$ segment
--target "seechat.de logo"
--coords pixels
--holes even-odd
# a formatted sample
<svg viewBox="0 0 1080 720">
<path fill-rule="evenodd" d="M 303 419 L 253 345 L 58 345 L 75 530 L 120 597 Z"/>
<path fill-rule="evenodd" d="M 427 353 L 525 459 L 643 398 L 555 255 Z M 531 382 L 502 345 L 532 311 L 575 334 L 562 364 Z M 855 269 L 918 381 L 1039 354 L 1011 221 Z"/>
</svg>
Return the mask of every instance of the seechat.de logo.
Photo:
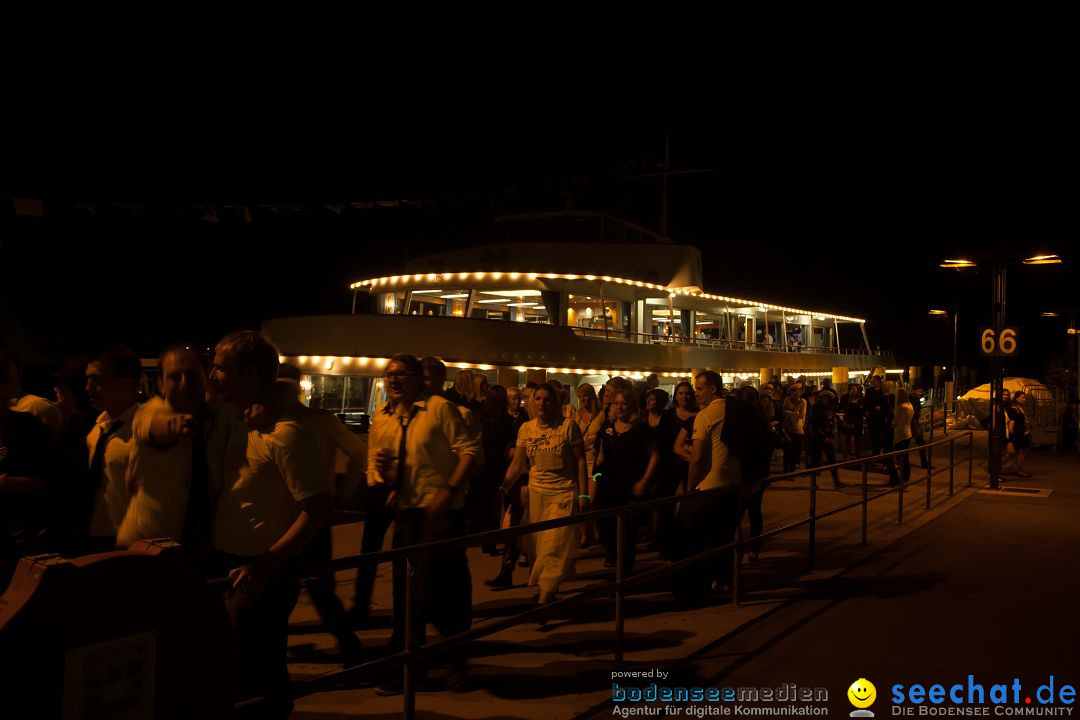
<svg viewBox="0 0 1080 720">
<path fill-rule="evenodd" d="M 873 704 L 876 699 L 876 688 L 872 683 L 864 678 L 860 678 L 849 686 L 847 693 L 848 701 L 857 709 L 850 713 L 850 717 L 874 717 L 874 713 L 867 709 Z"/>
</svg>

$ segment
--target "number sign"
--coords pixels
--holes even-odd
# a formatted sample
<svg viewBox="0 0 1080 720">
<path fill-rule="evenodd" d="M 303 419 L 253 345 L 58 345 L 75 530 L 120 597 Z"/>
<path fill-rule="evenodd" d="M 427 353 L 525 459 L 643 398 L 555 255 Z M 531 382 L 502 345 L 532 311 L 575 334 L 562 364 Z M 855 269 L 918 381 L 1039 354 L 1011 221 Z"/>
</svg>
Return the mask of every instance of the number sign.
<svg viewBox="0 0 1080 720">
<path fill-rule="evenodd" d="M 1018 351 L 1018 329 L 1014 327 L 1007 327 L 999 328 L 988 327 L 980 329 L 980 350 L 983 355 L 1011 357 L 1016 355 Z"/>
</svg>

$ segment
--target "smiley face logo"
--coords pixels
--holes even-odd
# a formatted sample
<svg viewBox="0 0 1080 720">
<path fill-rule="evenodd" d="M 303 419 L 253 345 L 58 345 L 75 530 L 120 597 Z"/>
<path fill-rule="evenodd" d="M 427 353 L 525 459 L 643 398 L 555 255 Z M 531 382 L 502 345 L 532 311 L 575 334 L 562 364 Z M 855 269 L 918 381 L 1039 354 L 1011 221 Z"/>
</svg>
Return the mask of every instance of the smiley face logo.
<svg viewBox="0 0 1080 720">
<path fill-rule="evenodd" d="M 867 708 L 873 704 L 876 699 L 876 689 L 874 685 L 864 678 L 861 678 L 850 685 L 847 692 L 848 699 L 854 707 L 861 709 Z"/>
</svg>

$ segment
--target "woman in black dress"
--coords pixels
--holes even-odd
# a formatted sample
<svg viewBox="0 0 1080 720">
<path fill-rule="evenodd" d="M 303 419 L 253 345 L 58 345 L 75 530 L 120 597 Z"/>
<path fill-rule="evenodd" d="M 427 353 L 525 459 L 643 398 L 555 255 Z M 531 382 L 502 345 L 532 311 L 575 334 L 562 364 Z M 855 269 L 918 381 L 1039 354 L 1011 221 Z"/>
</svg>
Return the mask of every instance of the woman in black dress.
<svg viewBox="0 0 1080 720">
<path fill-rule="evenodd" d="M 656 440 L 661 459 L 658 477 L 653 493 L 653 497 L 669 497 L 678 493 L 680 484 L 685 484 L 687 476 L 689 453 L 692 446 L 689 441 L 697 408 L 693 386 L 684 380 L 677 385 L 674 392 L 675 402 L 674 406 L 665 411 L 656 432 Z M 674 506 L 657 508 L 654 512 L 654 547 L 665 556 L 674 528 Z"/>
<path fill-rule="evenodd" d="M 597 464 L 596 496 L 592 502 L 596 509 L 609 508 L 634 502 L 646 497 L 656 478 L 660 463 L 659 454 L 653 433 L 647 423 L 639 422 L 634 411 L 634 397 L 632 391 L 620 390 L 615 392 L 608 417 L 599 435 L 600 447 Z M 602 542 L 606 552 L 605 566 L 614 567 L 617 555 L 617 522 L 615 518 L 609 518 L 598 522 Z M 635 543 L 637 519 L 633 513 L 624 516 L 624 574 L 632 571 L 636 549 Z"/>
</svg>

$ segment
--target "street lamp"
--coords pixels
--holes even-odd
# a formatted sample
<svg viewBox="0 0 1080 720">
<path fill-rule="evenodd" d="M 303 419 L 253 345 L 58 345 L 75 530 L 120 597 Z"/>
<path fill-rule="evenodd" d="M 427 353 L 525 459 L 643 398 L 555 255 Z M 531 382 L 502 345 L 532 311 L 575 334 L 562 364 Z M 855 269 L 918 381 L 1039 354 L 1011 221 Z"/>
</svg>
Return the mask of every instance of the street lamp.
<svg viewBox="0 0 1080 720">
<path fill-rule="evenodd" d="M 987 466 L 990 480 L 990 489 L 998 491 L 1001 466 L 1001 434 L 998 426 L 1001 389 L 1003 384 L 1001 356 L 994 354 L 991 359 L 990 435 L 988 440 L 989 454 Z M 1009 257 L 1016 259 L 1017 255 L 995 252 L 979 253 L 979 257 L 987 259 L 991 262 L 993 274 L 992 293 L 992 326 L 999 330 L 1005 326 L 1006 270 L 1003 260 Z M 1022 263 L 1026 265 L 1062 264 L 1062 260 L 1057 254 L 1042 254 L 1023 258 Z M 975 268 L 979 265 L 973 260 L 962 258 L 942 260 L 939 267 L 955 269 Z"/>
<path fill-rule="evenodd" d="M 957 306 L 953 311 L 953 358 L 951 371 L 952 389 L 949 400 L 954 405 L 954 421 L 956 411 L 955 404 L 959 386 L 958 381 L 958 323 L 959 311 Z M 932 316 L 944 317 L 948 317 L 949 311 L 938 309 L 931 309 L 927 313 Z"/>
<path fill-rule="evenodd" d="M 1052 255 L 1042 255 L 1030 257 L 1023 260 L 1023 264 L 1030 265 L 1058 264 L 1062 264 L 1062 259 L 1057 255 L 1050 254 Z"/>
</svg>

